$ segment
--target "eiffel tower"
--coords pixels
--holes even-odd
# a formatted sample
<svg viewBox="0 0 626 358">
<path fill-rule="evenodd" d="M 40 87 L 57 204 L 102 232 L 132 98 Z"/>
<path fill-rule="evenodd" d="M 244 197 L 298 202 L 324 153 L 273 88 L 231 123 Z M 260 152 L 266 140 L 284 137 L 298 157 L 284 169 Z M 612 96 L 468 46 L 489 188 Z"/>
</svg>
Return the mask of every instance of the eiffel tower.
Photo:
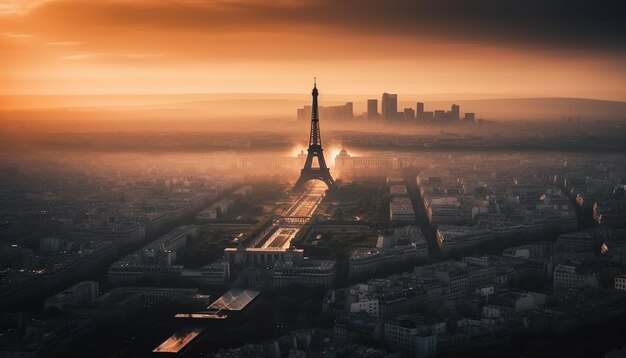
<svg viewBox="0 0 626 358">
<path fill-rule="evenodd" d="M 312 91 L 312 111 L 310 137 L 307 157 L 299 178 L 294 187 L 294 189 L 300 189 L 308 180 L 321 180 L 331 189 L 334 187 L 335 183 L 326 164 L 323 153 L 319 123 L 318 98 L 319 93 L 316 87 L 316 80 L 314 80 L 314 87 Z M 313 158 L 317 158 L 318 167 L 314 167 L 313 163 Z"/>
</svg>

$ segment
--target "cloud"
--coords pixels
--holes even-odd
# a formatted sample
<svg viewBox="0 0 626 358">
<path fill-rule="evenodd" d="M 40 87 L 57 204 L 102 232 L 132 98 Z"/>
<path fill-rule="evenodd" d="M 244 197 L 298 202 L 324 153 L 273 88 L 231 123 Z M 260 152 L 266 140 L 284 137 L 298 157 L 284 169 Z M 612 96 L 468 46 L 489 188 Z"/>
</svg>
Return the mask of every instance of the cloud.
<svg viewBox="0 0 626 358">
<path fill-rule="evenodd" d="M 119 60 L 130 59 L 128 60 L 137 59 L 146 59 L 159 58 L 173 56 L 173 54 L 128 54 L 106 53 L 86 53 L 82 54 L 77 54 L 64 56 L 60 58 L 61 60 L 72 61 L 79 61 L 102 60 Z"/>
<path fill-rule="evenodd" d="M 79 30 L 104 29 L 123 31 L 132 36 L 133 31 L 149 29 L 168 32 L 203 31 L 213 34 L 225 34 L 268 31 L 286 33 L 340 35 L 347 33 L 365 36 L 388 36 L 408 38 L 429 38 L 457 43 L 475 43 L 508 46 L 626 51 L 626 45 L 626 1 L 620 0 L 416 0 L 363 0 L 347 1 L 325 0 L 289 0 L 269 2 L 235 0 L 209 1 L 185 0 L 156 1 L 142 0 L 104 0 L 98 1 L 56 0 L 42 3 L 31 11 L 31 15 L 49 20 L 48 31 L 63 29 L 67 32 Z"/>
<path fill-rule="evenodd" d="M 0 0 L 0 16 L 7 15 L 21 15 L 26 13 L 34 8 L 39 5 L 48 0 Z"/>
<path fill-rule="evenodd" d="M 81 41 L 60 41 L 56 42 L 48 42 L 47 45 L 52 46 L 59 46 L 64 47 L 77 46 L 85 44 L 85 42 Z"/>
<path fill-rule="evenodd" d="M 626 56 L 626 24 L 620 19 L 626 17 L 624 0 L 596 0 L 592 3 L 581 0 L 436 0 L 359 0 L 347 1 L 325 0 L 288 0 L 267 2 L 236 0 L 199 1 L 195 0 L 48 0 L 31 9 L 27 14 L 0 20 L 0 31 L 37 34 L 43 41 L 51 58 L 66 61 L 114 60 L 118 62 L 161 57 L 147 54 L 178 54 L 169 64 L 233 61 L 249 62 L 278 61 L 296 63 L 300 61 L 375 60 L 397 60 L 411 58 L 418 62 L 434 58 L 445 59 L 444 54 L 455 57 L 474 56 L 493 56 L 493 49 L 520 54 L 562 58 L 611 57 L 610 62 L 622 63 Z M 34 47 L 36 41 L 24 41 L 24 45 Z"/>
<path fill-rule="evenodd" d="M 36 37 L 36 36 L 32 34 L 20 33 L 5 32 L 0 34 L 3 37 L 17 39 L 21 39 L 32 38 Z"/>
</svg>

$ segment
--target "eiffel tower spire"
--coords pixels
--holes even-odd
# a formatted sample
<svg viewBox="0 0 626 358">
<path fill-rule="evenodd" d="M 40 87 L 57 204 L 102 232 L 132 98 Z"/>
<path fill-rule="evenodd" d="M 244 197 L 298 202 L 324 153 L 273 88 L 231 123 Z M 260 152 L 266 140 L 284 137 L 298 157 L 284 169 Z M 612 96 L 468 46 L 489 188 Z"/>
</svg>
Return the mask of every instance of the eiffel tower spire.
<svg viewBox="0 0 626 358">
<path fill-rule="evenodd" d="M 313 145 L 317 145 L 321 146 L 321 138 L 319 124 L 319 119 L 318 98 L 319 92 L 316 86 L 316 78 L 314 78 L 314 87 L 312 91 L 312 107 L 311 128 L 309 146 Z"/>
<path fill-rule="evenodd" d="M 324 159 L 319 122 L 319 117 L 318 98 L 319 92 L 316 85 L 316 78 L 314 78 L 314 86 L 312 92 L 312 104 L 311 129 L 310 133 L 309 146 L 307 150 L 308 154 L 305 163 L 295 187 L 296 188 L 300 188 L 307 181 L 316 179 L 324 182 L 330 188 L 334 187 L 334 180 L 332 177 Z M 318 167 L 312 167 L 314 157 L 317 158 Z"/>
</svg>

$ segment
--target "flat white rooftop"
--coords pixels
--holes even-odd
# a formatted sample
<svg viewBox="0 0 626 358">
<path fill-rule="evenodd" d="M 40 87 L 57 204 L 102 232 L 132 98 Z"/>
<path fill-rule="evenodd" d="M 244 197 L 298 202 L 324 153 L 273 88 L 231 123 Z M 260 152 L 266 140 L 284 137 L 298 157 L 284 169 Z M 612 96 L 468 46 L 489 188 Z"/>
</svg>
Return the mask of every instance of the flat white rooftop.
<svg viewBox="0 0 626 358">
<path fill-rule="evenodd" d="M 260 291 L 248 289 L 235 288 L 230 290 L 223 295 L 214 302 L 207 308 L 210 310 L 214 310 L 221 311 L 219 310 L 239 311 L 243 309 L 259 295 Z"/>
</svg>

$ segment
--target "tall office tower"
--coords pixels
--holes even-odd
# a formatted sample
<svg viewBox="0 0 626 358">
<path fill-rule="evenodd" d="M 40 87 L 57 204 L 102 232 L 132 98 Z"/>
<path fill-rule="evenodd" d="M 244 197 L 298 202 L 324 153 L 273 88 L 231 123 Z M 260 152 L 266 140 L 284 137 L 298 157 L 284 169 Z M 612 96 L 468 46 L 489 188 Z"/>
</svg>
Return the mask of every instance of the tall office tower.
<svg viewBox="0 0 626 358">
<path fill-rule="evenodd" d="M 412 122 L 415 118 L 415 111 L 411 108 L 405 108 L 403 114 L 403 119 L 406 121 Z"/>
<path fill-rule="evenodd" d="M 449 119 L 453 121 L 459 121 L 460 119 L 460 106 L 456 104 L 452 104 L 450 113 L 450 117 Z"/>
<path fill-rule="evenodd" d="M 420 102 L 417 102 L 416 109 L 416 118 L 419 119 L 423 119 L 424 115 L 424 103 Z"/>
<path fill-rule="evenodd" d="M 369 119 L 373 119 L 378 117 L 378 103 L 377 99 L 368 99 L 367 102 L 367 116 Z"/>
<path fill-rule="evenodd" d="M 297 116 L 298 120 L 304 120 L 311 117 L 311 110 L 312 112 L 311 106 L 304 106 L 304 107 L 297 110 Z"/>
<path fill-rule="evenodd" d="M 345 119 L 353 119 L 354 117 L 353 106 L 353 102 L 346 102 L 345 106 L 344 107 L 344 113 Z"/>
<path fill-rule="evenodd" d="M 382 98 L 382 113 L 383 119 L 387 120 L 391 120 L 396 118 L 398 114 L 397 109 L 397 94 L 383 93 Z"/>
</svg>

